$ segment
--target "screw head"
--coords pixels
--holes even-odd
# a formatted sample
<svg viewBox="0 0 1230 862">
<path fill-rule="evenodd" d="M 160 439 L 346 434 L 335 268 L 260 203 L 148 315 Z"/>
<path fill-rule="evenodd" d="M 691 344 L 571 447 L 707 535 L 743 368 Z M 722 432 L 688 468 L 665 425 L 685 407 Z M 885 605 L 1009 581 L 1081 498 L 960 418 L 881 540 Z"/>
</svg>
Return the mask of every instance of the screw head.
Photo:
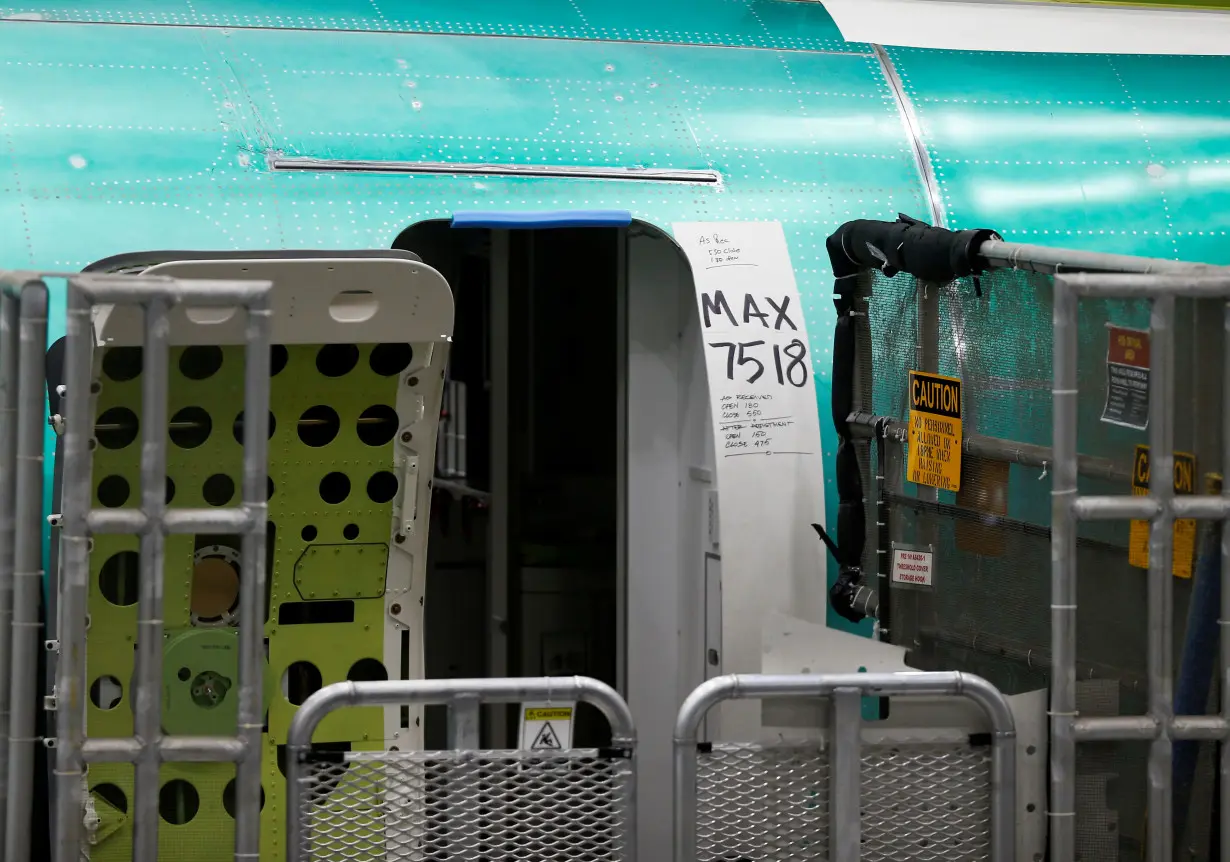
<svg viewBox="0 0 1230 862">
<path fill-rule="evenodd" d="M 404 543 L 405 539 L 404 534 L 399 533 L 395 535 L 395 542 L 398 544 Z"/>
<path fill-rule="evenodd" d="M 412 432 L 406 431 L 401 434 L 401 441 L 405 443 L 411 442 L 412 438 Z"/>
<path fill-rule="evenodd" d="M 400 613 L 402 609 L 400 603 L 395 603 L 390 606 L 390 612 L 395 615 Z"/>
</svg>

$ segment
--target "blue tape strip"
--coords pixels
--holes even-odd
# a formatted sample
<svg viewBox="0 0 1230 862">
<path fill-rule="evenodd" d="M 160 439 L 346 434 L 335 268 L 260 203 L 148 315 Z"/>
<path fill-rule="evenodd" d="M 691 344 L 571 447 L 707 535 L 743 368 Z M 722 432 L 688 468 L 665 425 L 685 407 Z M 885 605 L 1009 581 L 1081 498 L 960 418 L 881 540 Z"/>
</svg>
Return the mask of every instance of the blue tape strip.
<svg viewBox="0 0 1230 862">
<path fill-rule="evenodd" d="M 631 212 L 620 210 L 563 210 L 539 212 L 458 212 L 453 215 L 451 227 L 459 228 L 526 229 L 582 227 L 628 227 L 632 220 Z"/>
</svg>

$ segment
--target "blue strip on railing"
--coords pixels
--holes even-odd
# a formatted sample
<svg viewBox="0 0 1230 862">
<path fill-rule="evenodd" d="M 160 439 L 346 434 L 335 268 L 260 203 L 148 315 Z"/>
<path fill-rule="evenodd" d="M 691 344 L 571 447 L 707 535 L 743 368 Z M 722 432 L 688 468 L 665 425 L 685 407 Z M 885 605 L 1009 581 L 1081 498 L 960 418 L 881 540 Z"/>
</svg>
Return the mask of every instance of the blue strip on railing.
<svg viewBox="0 0 1230 862">
<path fill-rule="evenodd" d="M 564 210 L 539 212 L 458 212 L 453 215 L 452 228 L 526 229 L 581 227 L 628 227 L 633 218 L 629 211 L 617 210 Z"/>
</svg>

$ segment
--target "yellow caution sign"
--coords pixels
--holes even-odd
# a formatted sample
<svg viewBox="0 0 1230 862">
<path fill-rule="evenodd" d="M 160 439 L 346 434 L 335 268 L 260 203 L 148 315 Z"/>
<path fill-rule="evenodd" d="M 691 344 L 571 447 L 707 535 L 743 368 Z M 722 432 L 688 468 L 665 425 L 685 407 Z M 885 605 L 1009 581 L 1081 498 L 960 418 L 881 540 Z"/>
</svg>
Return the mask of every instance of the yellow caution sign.
<svg viewBox="0 0 1230 862">
<path fill-rule="evenodd" d="M 1190 580 L 1193 570 L 1196 539 L 1196 520 L 1182 519 L 1174 522 L 1173 555 L 1173 576 Z M 1150 523 L 1146 521 L 1133 521 L 1130 526 L 1128 563 L 1136 568 L 1147 569 L 1149 564 L 1149 541 Z M 1173 485 L 1175 494 L 1195 494 L 1195 455 L 1176 452 L 1174 456 Z M 1148 492 L 1150 477 L 1149 446 L 1139 444 L 1135 450 L 1132 484 L 1132 494 L 1138 496 L 1145 496 Z"/>
<path fill-rule="evenodd" d="M 961 399 L 961 381 L 957 378 L 915 371 L 909 371 L 909 393 L 910 401 L 907 473 L 909 481 L 948 491 L 958 491 L 960 487 L 962 442 Z"/>
<path fill-rule="evenodd" d="M 571 720 L 572 716 L 572 707 L 557 707 L 555 708 L 526 708 L 524 720 L 532 722 L 534 721 Z"/>
</svg>

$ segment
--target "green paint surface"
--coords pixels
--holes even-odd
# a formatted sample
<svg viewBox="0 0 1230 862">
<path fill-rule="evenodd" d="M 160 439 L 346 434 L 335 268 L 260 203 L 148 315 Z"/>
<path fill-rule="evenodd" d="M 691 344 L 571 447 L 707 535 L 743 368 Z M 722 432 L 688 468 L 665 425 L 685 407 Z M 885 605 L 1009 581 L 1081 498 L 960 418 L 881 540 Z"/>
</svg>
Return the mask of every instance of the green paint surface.
<svg viewBox="0 0 1230 862">
<path fill-rule="evenodd" d="M 383 587 L 387 553 L 357 554 L 362 539 L 388 541 L 392 502 L 375 503 L 366 494 L 370 477 L 393 468 L 391 434 L 376 445 L 362 439 L 374 426 L 358 422 L 368 408 L 394 405 L 398 377 L 378 376 L 367 363 L 372 346 L 358 346 L 352 369 L 332 377 L 321 373 L 316 345 L 292 345 L 284 368 L 272 378 L 269 474 L 275 484 L 268 514 L 277 531 L 271 576 L 266 695 L 268 704 L 261 853 L 279 859 L 283 851 L 285 778 L 279 770 L 276 746 L 283 744 L 295 708 L 283 695 L 280 679 L 293 662 L 308 662 L 318 670 L 323 684 L 346 680 L 355 664 L 368 658 L 383 662 Z M 242 451 L 235 425 L 243 392 L 243 347 L 223 347 L 221 367 L 205 379 L 193 379 L 201 366 L 183 360 L 184 348 L 172 348 L 169 411 L 172 426 L 166 471 L 175 488 L 170 507 L 206 507 L 206 484 L 213 476 L 228 476 L 237 487 L 230 505 L 238 505 Z M 99 737 L 130 736 L 133 730 L 131 705 L 127 698 L 133 672 L 137 607 L 134 589 L 116 590 L 99 581 L 113 555 L 138 548 L 136 536 L 99 535 L 92 550 L 87 663 L 90 681 L 108 675 L 119 681 L 126 695 L 110 709 L 87 706 L 87 733 Z M 216 860 L 226 856 L 233 842 L 233 822 L 222 795 L 234 773 L 233 765 L 179 764 L 163 767 L 164 783 L 178 778 L 192 787 L 199 809 L 186 823 L 162 822 L 159 844 L 169 859 Z M 344 566 L 318 567 L 316 583 L 340 594 L 356 582 L 381 584 L 375 597 L 354 599 L 354 622 L 291 626 L 277 624 L 282 603 L 303 601 L 294 583 L 295 564 L 313 547 L 349 546 Z M 195 537 L 167 536 L 164 616 L 169 646 L 192 627 L 189 608 Z M 130 506 L 139 496 L 140 438 L 100 429 L 94 460 L 95 489 L 106 488 L 119 476 L 131 488 Z M 336 711 L 324 721 L 313 739 L 320 742 L 349 742 L 354 750 L 382 749 L 384 733 L 382 709 Z M 189 708 L 183 691 L 163 698 L 163 710 L 187 709 L 192 733 L 234 733 L 238 675 L 223 702 L 208 711 Z M 101 425 L 125 410 L 141 415 L 141 376 L 118 382 L 109 376 L 105 360 L 97 409 Z M 335 436 L 300 439 L 299 418 L 318 405 L 328 405 L 338 417 Z M 177 678 L 179 657 L 194 653 L 170 648 L 164 675 L 167 686 L 190 686 L 201 671 L 234 668 L 235 656 L 191 667 L 188 680 Z M 111 783 L 132 800 L 132 767 L 99 763 L 90 768 L 90 789 Z M 130 859 L 131 825 L 123 823 L 93 851 L 92 859 L 117 861 Z M 321 480 L 338 471 L 351 482 L 346 500 L 335 504 L 322 499 Z M 211 424 L 207 437 L 178 425 L 205 416 Z M 234 638 L 234 630 L 196 630 L 196 638 Z M 166 789 L 168 810 L 188 803 Z M 95 494 L 99 508 L 116 499 Z M 303 534 L 309 526 L 316 531 L 310 542 Z M 205 544 L 229 544 L 222 536 Z M 346 367 L 323 366 L 333 374 Z"/>
</svg>

